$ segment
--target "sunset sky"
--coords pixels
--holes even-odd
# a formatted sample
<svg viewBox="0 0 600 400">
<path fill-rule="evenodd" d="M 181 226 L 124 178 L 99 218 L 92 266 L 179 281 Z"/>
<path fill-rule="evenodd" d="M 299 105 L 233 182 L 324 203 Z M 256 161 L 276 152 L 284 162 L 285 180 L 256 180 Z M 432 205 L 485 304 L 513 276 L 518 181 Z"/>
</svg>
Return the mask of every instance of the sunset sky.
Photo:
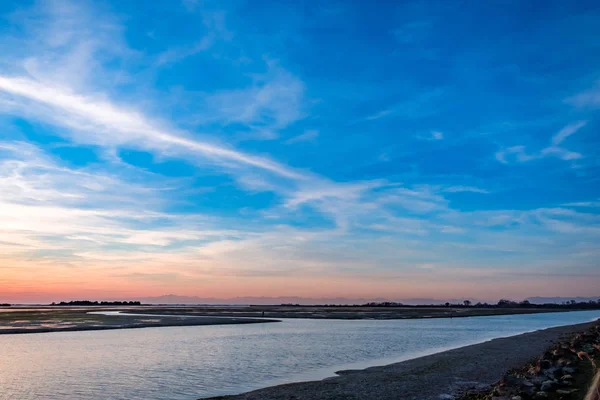
<svg viewBox="0 0 600 400">
<path fill-rule="evenodd" d="M 518 299 L 533 295 L 598 296 L 600 286 L 600 4 L 596 1 L 413 1 L 111 1 L 7 1 L 0 2 L 0 301 L 25 303 L 77 299 L 122 299 L 169 294 L 206 297 L 267 296 L 341 297 Z"/>
</svg>

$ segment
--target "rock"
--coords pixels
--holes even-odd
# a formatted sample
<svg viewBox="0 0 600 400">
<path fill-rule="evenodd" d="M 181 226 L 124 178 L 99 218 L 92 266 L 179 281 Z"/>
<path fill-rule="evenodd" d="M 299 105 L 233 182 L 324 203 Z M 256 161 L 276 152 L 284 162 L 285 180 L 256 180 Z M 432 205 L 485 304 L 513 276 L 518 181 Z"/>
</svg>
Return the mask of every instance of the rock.
<svg viewBox="0 0 600 400">
<path fill-rule="evenodd" d="M 568 374 L 572 374 L 576 372 L 576 369 L 572 367 L 568 366 L 563 368 L 562 369 L 563 373 Z"/>
<path fill-rule="evenodd" d="M 573 379 L 573 376 L 569 374 L 565 375 L 563 375 L 560 379 L 564 381 L 571 380 Z"/>
<path fill-rule="evenodd" d="M 562 395 L 570 395 L 576 392 L 578 392 L 578 389 L 558 389 L 556 392 L 557 394 Z"/>
<path fill-rule="evenodd" d="M 547 377 L 545 376 L 536 376 L 530 380 L 537 386 L 541 386 L 542 383 L 547 380 Z"/>
<path fill-rule="evenodd" d="M 504 386 L 515 387 L 523 388 L 526 387 L 532 387 L 535 385 L 528 380 L 524 378 L 515 377 L 510 375 L 506 375 L 503 379 L 503 382 Z"/>
<path fill-rule="evenodd" d="M 567 366 L 567 365 L 570 361 L 570 359 L 565 357 L 561 357 L 556 363 L 557 365 L 562 367 Z"/>
<path fill-rule="evenodd" d="M 520 390 L 521 394 L 529 396 L 532 396 L 536 391 L 535 385 L 530 387 L 524 387 Z"/>
<path fill-rule="evenodd" d="M 536 399 L 544 399 L 548 397 L 548 394 L 544 391 L 540 391 L 536 393 L 534 397 Z"/>
<path fill-rule="evenodd" d="M 553 380 L 559 368 L 553 367 L 546 369 L 543 373 L 544 375 Z"/>
<path fill-rule="evenodd" d="M 539 359 L 539 364 L 540 368 L 544 370 L 552 367 L 552 362 L 549 360 L 545 359 L 541 359 L 540 361 Z"/>
<path fill-rule="evenodd" d="M 522 397 L 520 396 L 514 396 L 510 399 L 513 400 L 522 400 Z"/>
<path fill-rule="evenodd" d="M 571 393 L 571 391 L 570 390 L 558 389 L 556 392 L 557 394 L 562 395 L 570 395 Z"/>
<path fill-rule="evenodd" d="M 503 383 L 507 385 L 514 386 L 521 385 L 524 379 L 522 378 L 518 378 L 511 375 L 506 375 L 503 380 Z"/>
<path fill-rule="evenodd" d="M 582 346 L 582 350 L 588 353 L 593 353 L 595 349 L 591 344 L 586 344 Z"/>
<path fill-rule="evenodd" d="M 555 387 L 556 383 L 554 381 L 550 380 L 547 380 L 542 383 L 541 388 L 540 386 L 541 391 L 545 392 L 550 390 Z"/>
<path fill-rule="evenodd" d="M 447 394 L 441 394 L 440 396 L 439 394 L 439 399 L 444 400 L 455 400 L 455 397 L 453 395 Z"/>
</svg>

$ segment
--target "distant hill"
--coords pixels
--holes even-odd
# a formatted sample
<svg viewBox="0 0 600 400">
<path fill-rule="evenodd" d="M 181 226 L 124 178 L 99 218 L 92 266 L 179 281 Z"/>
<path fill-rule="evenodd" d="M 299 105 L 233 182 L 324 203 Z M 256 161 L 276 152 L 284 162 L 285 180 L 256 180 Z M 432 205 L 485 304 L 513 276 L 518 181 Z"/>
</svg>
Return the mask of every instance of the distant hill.
<svg viewBox="0 0 600 400">
<path fill-rule="evenodd" d="M 466 299 L 445 299 L 419 298 L 397 299 L 375 298 L 345 298 L 341 297 L 329 298 L 310 298 L 295 296 L 265 297 L 236 297 L 223 299 L 221 298 L 208 298 L 193 296 L 181 296 L 171 294 L 161 296 L 144 298 L 138 299 L 145 304 L 191 304 L 214 305 L 269 305 L 290 304 L 313 305 L 336 304 L 365 304 L 371 302 L 380 303 L 390 301 L 410 305 L 439 305 L 449 302 L 453 304 L 462 303 Z M 474 305 L 478 300 L 474 299 L 469 299 Z"/>
<path fill-rule="evenodd" d="M 525 299 L 534 304 L 546 304 L 551 303 L 562 304 L 563 302 L 567 302 L 573 300 L 577 302 L 583 302 L 596 301 L 600 300 L 600 295 L 595 297 L 530 297 Z"/>
</svg>

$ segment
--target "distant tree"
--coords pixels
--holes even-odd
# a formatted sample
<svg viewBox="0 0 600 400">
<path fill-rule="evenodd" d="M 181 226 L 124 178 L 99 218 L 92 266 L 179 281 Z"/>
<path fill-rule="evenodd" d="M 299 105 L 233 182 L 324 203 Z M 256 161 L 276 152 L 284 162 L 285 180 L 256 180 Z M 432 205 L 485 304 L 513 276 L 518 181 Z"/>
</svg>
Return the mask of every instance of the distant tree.
<svg viewBox="0 0 600 400">
<path fill-rule="evenodd" d="M 447 301 L 445 304 L 446 307 L 449 307 L 450 305 L 449 301 L 448 303 Z"/>
<path fill-rule="evenodd" d="M 104 301 L 100 302 L 96 301 L 80 300 L 73 301 L 65 302 L 63 301 L 57 304 L 53 303 L 51 305 L 68 306 L 99 306 L 97 305 L 106 306 L 117 306 L 138 305 L 142 304 L 138 301 Z"/>
<path fill-rule="evenodd" d="M 510 300 L 504 299 L 502 299 L 498 301 L 497 306 L 500 307 L 513 307 L 517 305 L 517 303 Z"/>
<path fill-rule="evenodd" d="M 470 300 L 464 300 L 463 302 L 464 306 L 468 307 L 472 305 L 470 304 L 472 304 Z"/>
<path fill-rule="evenodd" d="M 526 307 L 531 305 L 530 301 L 526 300 L 524 300 L 519 303 L 520 306 L 524 306 Z"/>
</svg>

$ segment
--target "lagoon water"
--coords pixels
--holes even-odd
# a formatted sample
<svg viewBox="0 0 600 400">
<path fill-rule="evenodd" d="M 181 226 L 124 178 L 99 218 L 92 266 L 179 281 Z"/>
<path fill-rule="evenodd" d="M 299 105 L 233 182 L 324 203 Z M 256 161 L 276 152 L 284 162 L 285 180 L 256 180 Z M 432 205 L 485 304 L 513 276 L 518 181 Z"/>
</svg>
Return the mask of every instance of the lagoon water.
<svg viewBox="0 0 600 400">
<path fill-rule="evenodd" d="M 95 399 L 192 400 L 202 397 L 237 393 L 280 383 L 325 378 L 338 370 L 387 364 L 495 338 L 556 326 L 586 322 L 600 317 L 600 311 L 444 319 L 389 320 L 385 321 L 365 320 L 354 321 L 289 319 L 279 323 L 240 325 L 147 328 L 126 330 L 67 332 L 15 335 L 0 335 L 0 399 L 67 399 L 88 400 Z"/>
</svg>

